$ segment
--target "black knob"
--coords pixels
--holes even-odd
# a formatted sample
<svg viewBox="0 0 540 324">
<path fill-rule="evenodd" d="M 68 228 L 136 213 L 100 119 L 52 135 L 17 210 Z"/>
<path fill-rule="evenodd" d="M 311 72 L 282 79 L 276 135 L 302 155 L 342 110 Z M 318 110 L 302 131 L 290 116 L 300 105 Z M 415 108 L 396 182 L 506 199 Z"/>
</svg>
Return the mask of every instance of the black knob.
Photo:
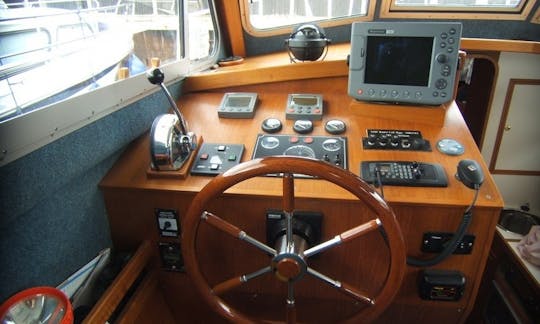
<svg viewBox="0 0 540 324">
<path fill-rule="evenodd" d="M 423 149 L 426 143 L 427 142 L 423 139 L 419 138 L 414 138 L 412 142 L 412 148 L 415 150 L 419 150 Z"/>
<path fill-rule="evenodd" d="M 150 83 L 155 84 L 162 84 L 165 78 L 163 71 L 162 72 L 159 68 L 155 68 L 153 69 L 148 71 L 147 73 L 147 77 Z"/>
<path fill-rule="evenodd" d="M 391 142 L 390 142 L 393 147 L 397 147 L 399 145 L 400 141 L 400 140 L 399 136 L 395 135 L 393 136 L 392 137 Z"/>
<path fill-rule="evenodd" d="M 373 135 L 374 134 L 370 134 L 367 139 L 367 144 L 371 146 L 375 145 L 375 144 L 377 140 L 377 136 Z"/>
<path fill-rule="evenodd" d="M 448 61 L 448 57 L 444 54 L 440 53 L 442 54 L 437 55 L 436 58 L 437 62 L 441 63 L 442 64 L 447 63 Z"/>
</svg>

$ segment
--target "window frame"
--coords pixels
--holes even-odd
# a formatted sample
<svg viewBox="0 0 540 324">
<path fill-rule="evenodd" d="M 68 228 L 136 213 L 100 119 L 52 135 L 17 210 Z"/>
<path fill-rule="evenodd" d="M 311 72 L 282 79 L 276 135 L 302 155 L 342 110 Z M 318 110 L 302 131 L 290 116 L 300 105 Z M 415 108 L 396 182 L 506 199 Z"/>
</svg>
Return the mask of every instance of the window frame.
<svg viewBox="0 0 540 324">
<path fill-rule="evenodd" d="M 520 4 L 516 9 L 502 8 L 485 8 L 481 9 L 476 7 L 439 7 L 435 6 L 427 7 L 407 7 L 405 8 L 394 5 L 394 0 L 382 0 L 380 10 L 380 18 L 397 18 L 420 19 L 488 19 L 521 20 L 525 21 L 529 15 L 537 0 L 522 0 Z"/>
<path fill-rule="evenodd" d="M 160 90 L 157 86 L 149 83 L 144 72 L 139 74 L 96 89 L 90 92 L 66 99 L 2 122 L 0 126 L 0 167 L 16 160 L 85 126 L 140 100 L 140 99 Z M 183 80 L 192 72 L 211 67 L 216 62 L 221 42 L 214 1 L 208 0 L 214 27 L 216 31 L 216 44 L 211 55 L 203 59 L 192 61 L 187 57 L 189 43 L 188 16 L 187 7 L 184 0 L 179 0 L 182 12 L 179 23 L 182 35 L 181 58 L 177 61 L 161 66 L 165 76 L 164 84 L 169 84 Z"/>
<path fill-rule="evenodd" d="M 249 0 L 238 0 L 241 14 L 241 20 L 243 29 L 249 34 L 255 37 L 263 37 L 287 34 L 291 33 L 291 28 L 298 24 L 293 24 L 274 28 L 264 29 L 260 29 L 256 28 L 251 24 L 249 12 Z M 363 21 L 370 21 L 374 19 L 376 4 L 377 1 L 373 0 L 369 0 L 366 16 L 358 16 L 342 18 L 337 18 L 326 20 L 312 21 L 323 28 L 351 24 L 354 22 Z"/>
</svg>

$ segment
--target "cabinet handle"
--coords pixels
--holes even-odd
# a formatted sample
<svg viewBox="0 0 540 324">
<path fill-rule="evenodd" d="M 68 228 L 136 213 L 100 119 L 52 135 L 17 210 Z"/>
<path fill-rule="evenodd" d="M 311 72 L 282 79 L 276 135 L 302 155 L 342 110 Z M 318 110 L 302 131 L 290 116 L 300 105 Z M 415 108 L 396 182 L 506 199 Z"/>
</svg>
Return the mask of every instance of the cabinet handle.
<svg viewBox="0 0 540 324">
<path fill-rule="evenodd" d="M 506 125 L 504 128 L 505 131 L 510 131 L 512 127 L 510 125 Z"/>
</svg>

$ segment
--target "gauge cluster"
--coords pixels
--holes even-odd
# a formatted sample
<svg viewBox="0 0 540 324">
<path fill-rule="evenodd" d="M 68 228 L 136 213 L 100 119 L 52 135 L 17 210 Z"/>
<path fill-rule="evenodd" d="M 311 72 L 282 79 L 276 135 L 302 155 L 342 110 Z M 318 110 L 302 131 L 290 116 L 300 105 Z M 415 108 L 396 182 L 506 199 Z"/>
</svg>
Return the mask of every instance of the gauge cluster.
<svg viewBox="0 0 540 324">
<path fill-rule="evenodd" d="M 306 157 L 322 160 L 333 164 L 345 169 L 347 169 L 347 141 L 346 137 L 332 136 L 288 135 L 266 134 L 258 134 L 252 158 L 258 158 L 275 155 L 297 156 Z"/>
</svg>

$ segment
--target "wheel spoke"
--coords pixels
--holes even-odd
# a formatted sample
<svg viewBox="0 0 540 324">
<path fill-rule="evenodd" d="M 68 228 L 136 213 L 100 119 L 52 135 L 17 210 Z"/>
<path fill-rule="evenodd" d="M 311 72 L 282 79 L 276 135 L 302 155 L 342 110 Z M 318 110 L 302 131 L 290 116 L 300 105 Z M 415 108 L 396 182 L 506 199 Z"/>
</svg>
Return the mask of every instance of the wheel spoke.
<svg viewBox="0 0 540 324">
<path fill-rule="evenodd" d="M 340 291 L 364 303 L 372 306 L 375 305 L 375 299 L 368 297 L 366 293 L 350 285 L 331 278 L 313 269 L 308 267 L 308 273 L 320 280 L 334 287 Z"/>
<path fill-rule="evenodd" d="M 269 266 L 261 269 L 257 271 L 247 274 L 232 278 L 218 284 L 213 287 L 212 290 L 215 295 L 221 295 L 226 292 L 243 284 L 254 278 L 258 277 L 271 271 L 271 267 Z"/>
<path fill-rule="evenodd" d="M 287 212 L 292 214 L 292 213 L 294 209 L 294 175 L 290 173 L 285 173 L 283 176 L 283 211 Z"/>
<path fill-rule="evenodd" d="M 283 173 L 283 211 L 285 215 L 287 224 L 286 235 L 287 249 L 291 248 L 293 231 L 292 226 L 292 217 L 294 209 L 294 175 L 290 173 Z"/>
<path fill-rule="evenodd" d="M 287 300 L 286 317 L 286 321 L 288 324 L 292 324 L 296 323 L 296 310 L 295 303 L 294 290 L 294 286 L 293 282 L 288 281 L 288 295 Z"/>
<path fill-rule="evenodd" d="M 254 238 L 250 236 L 240 229 L 232 224 L 213 214 L 209 212 L 205 211 L 201 214 L 201 219 L 205 220 L 209 224 L 222 231 L 236 238 L 246 242 L 263 251 L 275 256 L 276 254 L 276 250 L 270 247 Z"/>
<path fill-rule="evenodd" d="M 319 244 L 304 251 L 304 256 L 307 258 L 335 246 L 340 245 L 340 244 L 354 239 L 360 236 L 370 232 L 378 228 L 382 225 L 381 221 L 378 218 L 355 227 L 340 234 L 329 240 Z"/>
</svg>

